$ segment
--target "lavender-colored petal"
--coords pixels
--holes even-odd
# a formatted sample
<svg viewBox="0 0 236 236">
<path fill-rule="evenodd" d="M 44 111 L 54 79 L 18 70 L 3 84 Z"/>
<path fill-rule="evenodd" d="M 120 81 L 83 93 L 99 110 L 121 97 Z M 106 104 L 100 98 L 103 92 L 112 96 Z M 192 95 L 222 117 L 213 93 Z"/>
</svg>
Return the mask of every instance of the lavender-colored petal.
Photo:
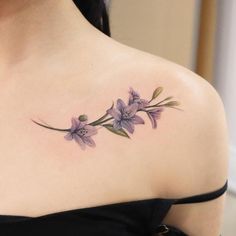
<svg viewBox="0 0 236 236">
<path fill-rule="evenodd" d="M 79 123 L 78 124 L 77 129 L 80 129 L 84 127 L 87 123 L 87 121 L 80 121 L 77 119 Z"/>
<path fill-rule="evenodd" d="M 157 127 L 157 123 L 155 118 L 149 113 L 147 111 L 147 114 L 151 122 L 152 126 L 153 129 L 154 127 L 154 129 Z"/>
<path fill-rule="evenodd" d="M 149 105 L 149 101 L 144 99 L 140 99 L 139 108 L 140 109 L 141 109 Z"/>
<path fill-rule="evenodd" d="M 129 92 L 129 96 L 128 105 L 130 105 L 135 102 L 135 100 L 139 99 L 140 98 L 139 94 L 135 91 L 134 90 L 131 86 Z"/>
<path fill-rule="evenodd" d="M 134 101 L 132 95 L 130 95 L 128 101 L 128 105 L 131 105 Z"/>
<path fill-rule="evenodd" d="M 144 118 L 139 117 L 141 116 L 135 115 L 132 117 L 132 120 L 133 124 L 144 124 L 145 123 L 143 119 Z"/>
<path fill-rule="evenodd" d="M 163 108 L 156 108 L 149 110 L 147 113 L 147 114 L 152 124 L 152 127 L 155 128 L 157 127 L 157 119 L 159 119 L 162 111 L 165 109 Z"/>
<path fill-rule="evenodd" d="M 83 141 L 78 135 L 74 135 L 74 137 L 75 141 L 79 144 L 82 150 L 84 150 L 86 147 L 85 143 Z"/>
<path fill-rule="evenodd" d="M 130 86 L 129 95 L 128 105 L 132 104 L 134 100 L 133 91 L 133 90 Z"/>
<path fill-rule="evenodd" d="M 152 115 L 156 120 L 159 119 L 161 114 L 159 113 L 161 112 L 154 112 L 156 113 L 152 113 Z"/>
<path fill-rule="evenodd" d="M 76 130 L 76 129 L 80 129 L 84 127 L 85 126 L 87 121 L 81 121 L 77 118 L 76 117 L 72 117 L 71 119 L 72 125 L 71 130 L 72 132 Z"/>
<path fill-rule="evenodd" d="M 161 112 L 165 109 L 163 108 L 155 108 L 151 110 L 149 110 L 149 111 L 151 115 L 157 119 L 160 118 Z"/>
<path fill-rule="evenodd" d="M 115 120 L 113 122 L 113 127 L 116 129 L 121 129 L 122 128 L 121 123 L 121 121 Z"/>
<path fill-rule="evenodd" d="M 133 133 L 134 131 L 134 124 L 131 122 L 127 120 L 122 120 L 121 122 L 121 126 L 127 130 L 128 132 Z"/>
<path fill-rule="evenodd" d="M 126 107 L 125 107 L 124 111 L 129 113 L 130 118 L 131 117 L 134 116 L 137 111 L 138 107 L 138 104 L 136 103 L 134 103 L 130 105 Z"/>
<path fill-rule="evenodd" d="M 71 133 L 69 131 L 64 137 L 65 139 L 69 141 L 73 139 L 73 137 Z"/>
<path fill-rule="evenodd" d="M 117 120 L 120 120 L 121 116 L 121 112 L 119 110 L 112 108 L 113 109 L 108 109 L 107 112 L 109 114 Z"/>
<path fill-rule="evenodd" d="M 138 92 L 136 91 L 131 87 L 129 87 L 130 91 L 129 89 L 130 96 L 131 94 L 135 100 L 136 99 L 140 98 L 140 96 Z"/>
<path fill-rule="evenodd" d="M 83 139 L 84 143 L 91 147 L 95 147 L 96 145 L 94 141 L 91 137 L 83 137 Z"/>
<path fill-rule="evenodd" d="M 123 110 L 126 106 L 126 105 L 123 100 L 119 98 L 118 100 L 117 98 L 117 103 L 116 107 L 119 111 L 123 111 Z"/>
<path fill-rule="evenodd" d="M 129 89 L 129 93 L 131 94 L 135 91 L 134 90 L 130 85 Z"/>
<path fill-rule="evenodd" d="M 148 105 L 149 103 L 149 101 L 145 99 L 140 99 L 143 104 Z"/>
<path fill-rule="evenodd" d="M 73 117 L 71 119 L 72 126 L 71 127 L 71 132 L 75 131 L 78 127 L 80 122 L 77 118 Z"/>
<path fill-rule="evenodd" d="M 165 109 L 162 107 L 156 107 L 158 108 L 154 108 L 149 111 L 153 112 L 161 112 Z"/>
<path fill-rule="evenodd" d="M 90 125 L 85 125 L 84 127 L 87 131 L 87 132 L 84 136 L 88 137 L 93 135 L 97 134 L 97 130 L 94 126 Z"/>
</svg>

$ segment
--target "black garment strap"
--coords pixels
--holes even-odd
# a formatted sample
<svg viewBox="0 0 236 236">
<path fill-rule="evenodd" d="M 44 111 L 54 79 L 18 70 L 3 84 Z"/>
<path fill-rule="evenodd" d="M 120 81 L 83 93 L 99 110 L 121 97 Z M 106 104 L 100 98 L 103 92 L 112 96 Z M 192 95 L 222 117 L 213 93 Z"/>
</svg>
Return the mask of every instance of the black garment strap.
<svg viewBox="0 0 236 236">
<path fill-rule="evenodd" d="M 189 236 L 179 229 L 173 226 L 168 225 L 164 224 L 160 224 L 156 229 L 155 232 L 157 235 L 158 236 Z"/>
<path fill-rule="evenodd" d="M 227 179 L 223 187 L 214 191 L 202 194 L 192 196 L 179 199 L 176 199 L 173 204 L 178 204 L 193 203 L 202 202 L 212 200 L 219 197 L 220 196 L 227 190 L 228 185 L 228 181 Z"/>
</svg>

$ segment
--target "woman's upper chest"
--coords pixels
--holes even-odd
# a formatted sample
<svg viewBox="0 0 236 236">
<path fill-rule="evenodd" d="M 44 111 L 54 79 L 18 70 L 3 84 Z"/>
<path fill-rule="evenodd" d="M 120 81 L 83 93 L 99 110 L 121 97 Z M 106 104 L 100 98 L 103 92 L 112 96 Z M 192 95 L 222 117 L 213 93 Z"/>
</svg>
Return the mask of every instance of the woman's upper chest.
<svg viewBox="0 0 236 236">
<path fill-rule="evenodd" d="M 148 159 L 147 150 L 143 149 L 144 145 L 143 136 L 148 135 L 138 126 L 136 130 L 137 138 L 128 139 L 112 133 L 100 126 L 98 134 L 93 138 L 96 142 L 96 148 L 88 148 L 83 152 L 75 141 L 68 141 L 63 138 L 66 133 L 43 128 L 33 123 L 30 118 L 41 119 L 55 127 L 62 128 L 71 128 L 71 118 L 86 113 L 91 121 L 95 120 L 100 117 L 111 104 L 111 97 L 119 96 L 117 89 L 112 92 L 102 93 L 108 86 L 100 87 L 91 99 L 87 98 L 88 104 L 79 95 L 75 100 L 73 94 L 69 97 L 67 92 L 65 97 L 58 95 L 64 91 L 58 86 L 55 93 L 51 95 L 47 90 L 44 94 L 41 87 L 36 93 L 23 94 L 27 91 L 25 87 L 17 89 L 3 93 L 0 105 L 3 112 L 0 118 L 0 127 L 1 131 L 0 142 L 1 153 L 0 162 L 1 182 L 0 186 L 1 200 L 0 211 L 4 213 L 37 215 L 50 212 L 112 202 L 118 202 L 136 199 L 143 199 L 157 196 L 152 187 L 152 167 L 155 163 L 154 159 Z M 84 90 L 89 89 L 89 85 L 85 85 Z"/>
</svg>

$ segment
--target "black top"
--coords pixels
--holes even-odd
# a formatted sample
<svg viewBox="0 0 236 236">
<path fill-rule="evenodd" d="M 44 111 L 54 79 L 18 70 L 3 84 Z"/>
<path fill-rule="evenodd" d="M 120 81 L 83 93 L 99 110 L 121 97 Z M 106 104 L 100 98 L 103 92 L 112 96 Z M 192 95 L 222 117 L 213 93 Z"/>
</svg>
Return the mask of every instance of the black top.
<svg viewBox="0 0 236 236">
<path fill-rule="evenodd" d="M 166 226 L 162 225 L 162 221 L 168 212 L 172 205 L 177 204 L 197 203 L 212 200 L 222 195 L 227 189 L 227 179 L 224 186 L 214 191 L 179 199 L 175 199 L 155 198 L 124 202 L 103 205 L 57 212 L 36 217 L 5 215 L 0 215 L 0 236 L 16 236 L 20 235 L 29 236 L 45 236 L 49 235 L 56 236 L 129 236 L 150 236 L 160 232 L 166 232 Z M 180 231 L 174 231 L 174 226 L 172 232 L 176 232 L 176 234 L 160 234 L 163 235 L 187 235 Z"/>
</svg>

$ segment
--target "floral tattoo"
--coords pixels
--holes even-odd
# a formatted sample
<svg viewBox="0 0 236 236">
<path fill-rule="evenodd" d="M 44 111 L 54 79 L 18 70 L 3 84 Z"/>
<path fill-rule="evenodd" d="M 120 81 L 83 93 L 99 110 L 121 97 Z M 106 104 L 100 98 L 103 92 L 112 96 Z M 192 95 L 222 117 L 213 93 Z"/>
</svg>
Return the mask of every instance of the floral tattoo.
<svg viewBox="0 0 236 236">
<path fill-rule="evenodd" d="M 136 92 L 131 86 L 129 89 L 129 97 L 127 106 L 122 99 L 118 98 L 116 102 L 116 108 L 114 108 L 114 101 L 110 108 L 106 110 L 106 112 L 103 116 L 96 120 L 88 124 L 88 117 L 84 114 L 79 116 L 78 118 L 74 117 L 71 118 L 71 128 L 65 129 L 55 128 L 49 125 L 44 122 L 46 124 L 39 123 L 33 120 L 32 121 L 36 124 L 49 129 L 58 131 L 67 132 L 67 134 L 63 137 L 67 140 L 74 140 L 78 143 L 82 150 L 86 149 L 86 145 L 92 147 L 97 147 L 92 137 L 98 133 L 96 126 L 104 127 L 108 130 L 117 135 L 124 136 L 122 137 L 130 138 L 129 133 L 134 134 L 135 125 L 140 124 L 145 124 L 145 122 L 141 116 L 137 115 L 138 112 L 145 112 L 147 115 L 151 123 L 153 129 L 157 129 L 157 121 L 160 117 L 165 107 L 169 107 L 174 108 L 180 104 L 178 101 L 170 101 L 173 97 L 171 96 L 164 99 L 153 105 L 150 104 L 153 100 L 157 98 L 163 90 L 163 87 L 159 87 L 155 89 L 150 100 L 142 99 L 137 91 Z M 110 115 L 109 119 L 106 117 Z"/>
</svg>

